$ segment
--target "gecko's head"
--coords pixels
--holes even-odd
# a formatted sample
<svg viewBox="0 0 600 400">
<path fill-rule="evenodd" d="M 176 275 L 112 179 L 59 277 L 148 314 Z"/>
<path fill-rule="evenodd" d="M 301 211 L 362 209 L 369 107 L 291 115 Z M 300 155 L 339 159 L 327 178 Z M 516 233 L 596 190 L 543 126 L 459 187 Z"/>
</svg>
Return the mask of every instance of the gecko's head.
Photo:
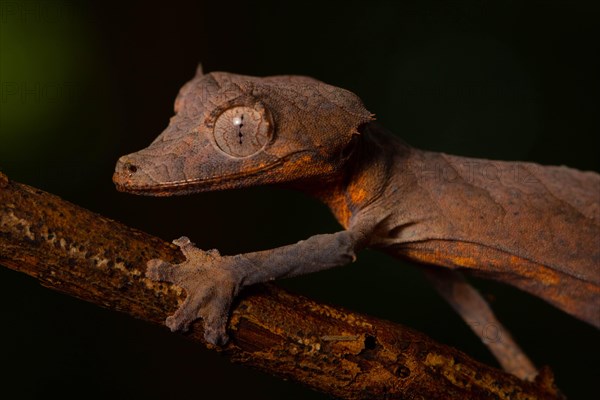
<svg viewBox="0 0 600 400">
<path fill-rule="evenodd" d="M 171 195 L 258 185 L 319 179 L 339 173 L 348 159 L 354 136 L 359 134 L 358 128 L 372 119 L 372 115 L 366 110 L 358 97 L 349 91 L 328 85 L 308 77 L 294 76 L 281 76 L 258 78 L 217 72 L 204 75 L 200 70 L 192 80 L 183 86 L 175 102 L 175 113 L 166 129 L 147 148 L 119 158 L 113 180 L 119 190 L 148 195 Z"/>
</svg>

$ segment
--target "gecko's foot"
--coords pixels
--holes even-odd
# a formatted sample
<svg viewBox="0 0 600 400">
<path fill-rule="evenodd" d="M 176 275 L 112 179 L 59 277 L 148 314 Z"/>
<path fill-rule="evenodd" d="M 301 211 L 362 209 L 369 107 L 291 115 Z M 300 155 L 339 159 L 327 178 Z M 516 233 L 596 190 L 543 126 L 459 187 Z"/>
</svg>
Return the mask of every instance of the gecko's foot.
<svg viewBox="0 0 600 400">
<path fill-rule="evenodd" d="M 173 331 L 187 331 L 191 323 L 201 317 L 203 321 L 205 340 L 214 345 L 221 345 L 227 342 L 226 326 L 232 300 L 238 294 L 241 280 L 236 275 L 230 257 L 222 257 L 217 250 L 203 251 L 195 247 L 186 236 L 173 241 L 180 248 L 186 257 L 186 261 L 179 264 L 172 264 L 159 259 L 148 260 L 146 276 L 152 280 L 169 282 L 181 287 L 186 291 L 187 296 L 184 302 L 175 313 L 166 319 L 166 325 Z"/>
</svg>

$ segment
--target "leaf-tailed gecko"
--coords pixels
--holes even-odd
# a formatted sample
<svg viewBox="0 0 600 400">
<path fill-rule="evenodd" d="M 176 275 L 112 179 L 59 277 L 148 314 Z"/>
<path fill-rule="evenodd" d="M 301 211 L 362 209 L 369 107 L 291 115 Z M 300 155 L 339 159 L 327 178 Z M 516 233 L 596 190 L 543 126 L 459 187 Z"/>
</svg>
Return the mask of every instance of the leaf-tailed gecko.
<svg viewBox="0 0 600 400">
<path fill-rule="evenodd" d="M 355 94 L 305 76 L 252 77 L 220 72 L 204 74 L 199 67 L 195 77 L 182 87 L 175 101 L 175 114 L 168 126 L 146 149 L 119 158 L 113 180 L 119 190 L 142 195 L 167 196 L 269 184 L 300 189 L 326 203 L 344 229 L 336 233 L 316 235 L 287 247 L 223 257 L 217 250 L 200 251 L 185 236 L 175 241 L 188 260 L 175 266 L 161 260 L 149 260 L 147 276 L 153 280 L 171 282 L 185 289 L 188 298 L 165 323 L 173 330 L 186 330 L 192 321 L 202 317 L 206 340 L 214 345 L 227 342 L 226 327 L 231 302 L 244 286 L 318 271 L 353 262 L 359 250 L 368 247 L 421 263 L 433 285 L 467 323 L 495 323 L 504 340 L 486 343 L 505 369 L 523 378 L 531 378 L 537 371 L 496 318 L 484 299 L 465 281 L 459 271 L 467 271 L 515 286 L 547 301 L 570 314 L 600 328 L 600 175 L 560 166 L 542 166 L 534 163 L 495 161 L 462 157 L 415 149 L 379 125 Z"/>
</svg>

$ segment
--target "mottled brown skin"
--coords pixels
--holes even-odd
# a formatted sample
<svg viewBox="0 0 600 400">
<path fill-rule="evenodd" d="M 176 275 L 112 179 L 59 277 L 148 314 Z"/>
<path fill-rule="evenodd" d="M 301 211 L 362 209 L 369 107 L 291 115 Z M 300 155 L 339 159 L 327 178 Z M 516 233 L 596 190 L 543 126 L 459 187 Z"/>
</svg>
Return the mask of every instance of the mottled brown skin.
<svg viewBox="0 0 600 400">
<path fill-rule="evenodd" d="M 185 237 L 176 240 L 188 260 L 176 266 L 159 260 L 149 260 L 149 276 L 156 280 L 172 282 L 184 288 L 188 296 L 185 303 L 166 323 L 173 330 L 185 330 L 194 319 L 203 318 L 207 341 L 217 344 L 227 341 L 225 329 L 230 303 L 242 287 L 279 278 L 295 276 L 353 262 L 356 252 L 366 246 L 431 266 L 425 269 L 434 286 L 465 320 L 495 323 L 505 339 L 500 343 L 487 343 L 505 369 L 523 378 L 530 378 L 536 371 L 477 292 L 456 271 L 468 271 L 510 284 L 546 300 L 577 317 L 600 328 L 600 174 L 528 163 L 495 161 L 460 157 L 414 149 L 375 123 L 359 98 L 350 92 L 307 77 L 283 76 L 260 78 L 217 72 L 204 75 L 201 70 L 181 90 L 175 102 L 175 114 L 166 130 L 147 148 L 119 159 L 113 179 L 119 190 L 145 195 L 166 196 L 268 184 L 292 187 L 309 193 L 326 202 L 345 230 L 332 234 L 317 235 L 299 243 L 270 250 L 231 256 L 220 256 L 216 250 L 201 252 Z"/>
</svg>

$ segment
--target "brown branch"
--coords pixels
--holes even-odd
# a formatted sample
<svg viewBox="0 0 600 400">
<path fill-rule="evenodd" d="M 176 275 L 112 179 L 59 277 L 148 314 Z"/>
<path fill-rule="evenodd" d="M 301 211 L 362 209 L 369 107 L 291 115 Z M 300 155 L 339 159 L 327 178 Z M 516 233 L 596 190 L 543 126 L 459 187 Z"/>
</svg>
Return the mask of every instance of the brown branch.
<svg viewBox="0 0 600 400">
<path fill-rule="evenodd" d="M 230 343 L 222 350 L 231 360 L 256 367 L 273 375 L 297 381 L 317 390 L 345 399 L 384 398 L 394 399 L 411 398 L 443 399 L 454 398 L 487 399 L 556 399 L 561 397 L 548 370 L 541 374 L 535 382 L 526 382 L 504 372 L 477 362 L 458 350 L 437 343 L 423 334 L 402 326 L 315 302 L 306 298 L 290 294 L 274 286 L 266 285 L 246 290 L 234 308 L 229 326 Z M 144 277 L 147 259 L 159 258 L 178 263 L 184 259 L 176 246 L 81 208 L 35 188 L 10 181 L 0 172 L 0 264 L 35 277 L 45 286 L 111 309 L 125 312 L 135 317 L 160 324 L 186 297 L 177 287 L 148 280 Z M 195 341 L 202 342 L 202 325 L 197 321 L 188 335 Z"/>
</svg>

